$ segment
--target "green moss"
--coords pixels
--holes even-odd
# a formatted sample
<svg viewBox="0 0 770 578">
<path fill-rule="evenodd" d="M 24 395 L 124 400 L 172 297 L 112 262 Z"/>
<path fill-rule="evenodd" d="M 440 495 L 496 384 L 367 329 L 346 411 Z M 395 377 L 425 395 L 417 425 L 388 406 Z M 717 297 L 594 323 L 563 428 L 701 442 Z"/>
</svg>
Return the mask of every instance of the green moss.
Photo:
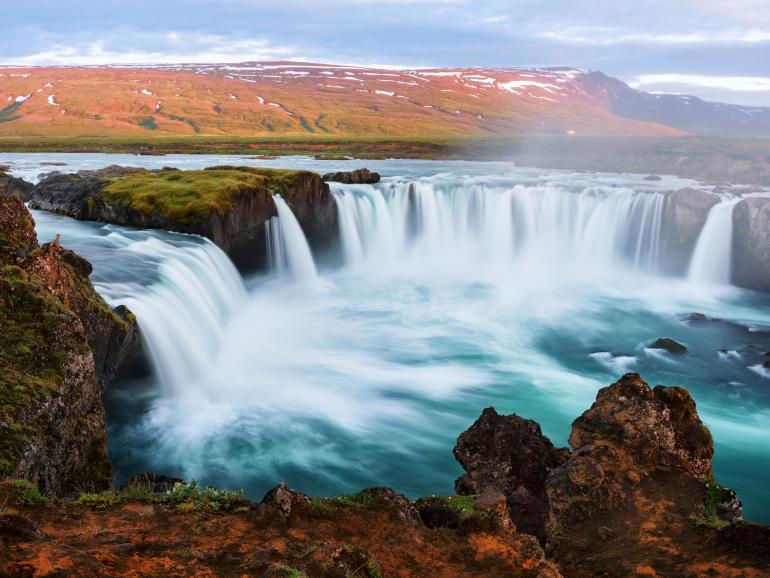
<svg viewBox="0 0 770 578">
<path fill-rule="evenodd" d="M 76 325 L 75 318 L 54 296 L 27 278 L 22 270 L 13 266 L 0 267 L 0 421 L 5 423 L 10 434 L 0 436 L 0 477 L 12 474 L 23 450 L 31 441 L 43 438 L 46 434 L 33 420 L 23 419 L 25 415 L 33 414 L 32 407 L 56 393 L 61 385 L 69 352 L 87 352 L 87 344 L 81 334 L 72 334 Z"/>
<path fill-rule="evenodd" d="M 330 517 L 337 513 L 338 509 L 332 504 L 330 500 L 323 498 L 316 498 L 311 501 L 314 511 L 319 515 L 323 517 Z"/>
<path fill-rule="evenodd" d="M 17 506 L 35 506 L 46 502 L 46 498 L 40 491 L 37 486 L 25 480 L 13 480 L 12 485 L 18 492 L 12 503 Z"/>
<path fill-rule="evenodd" d="M 196 481 L 192 480 L 189 484 L 182 484 L 161 498 L 162 501 L 175 505 L 175 511 L 182 513 L 205 510 L 210 511 L 225 511 L 232 510 L 243 503 L 244 497 L 244 491 L 222 490 L 209 487 L 201 488 Z"/>
<path fill-rule="evenodd" d="M 728 521 L 719 518 L 717 510 L 719 504 L 730 498 L 730 494 L 723 488 L 717 484 L 715 480 L 712 478 L 703 481 L 705 487 L 702 511 L 700 514 L 690 516 L 691 520 L 697 523 L 704 524 L 718 529 L 729 525 Z"/>
<path fill-rule="evenodd" d="M 205 222 L 214 212 L 223 215 L 233 211 L 235 199 L 246 191 L 272 189 L 273 185 L 278 188 L 287 187 L 293 171 L 249 170 L 237 168 L 224 167 L 207 170 L 193 171 L 164 171 L 148 173 L 140 173 L 114 178 L 100 194 L 106 202 L 125 206 L 147 215 L 152 214 L 171 220 L 187 224 Z"/>
<path fill-rule="evenodd" d="M 479 496 L 477 495 L 468 495 L 466 496 L 437 496 L 436 498 L 444 502 L 448 506 L 460 514 L 464 518 L 476 515 L 483 517 L 488 517 L 490 513 L 478 508 L 475 503 Z"/>
<path fill-rule="evenodd" d="M 100 510 L 104 510 L 120 504 L 123 502 L 123 498 L 120 496 L 112 492 L 107 492 L 103 493 L 84 493 L 77 497 L 74 504 L 88 506 L 94 509 Z"/>
<path fill-rule="evenodd" d="M 365 490 L 356 494 L 355 494 L 333 498 L 332 501 L 336 503 L 345 505 L 360 509 L 371 509 L 381 505 L 377 497 L 377 496 L 368 491 Z"/>
</svg>

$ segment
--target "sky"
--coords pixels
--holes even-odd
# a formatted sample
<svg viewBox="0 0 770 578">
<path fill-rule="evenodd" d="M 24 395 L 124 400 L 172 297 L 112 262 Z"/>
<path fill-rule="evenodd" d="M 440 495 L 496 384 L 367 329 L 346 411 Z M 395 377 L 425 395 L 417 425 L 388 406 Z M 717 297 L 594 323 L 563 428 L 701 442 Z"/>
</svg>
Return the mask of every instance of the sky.
<svg viewBox="0 0 770 578">
<path fill-rule="evenodd" d="M 253 60 L 297 60 L 330 63 L 375 65 L 399 68 L 438 67 L 517 67 L 568 66 L 600 70 L 645 91 L 692 94 L 713 101 L 770 106 L 770 0 L 232 0 L 28 0 L 3 6 L 3 32 L 0 36 L 0 63 L 22 65 L 144 64 L 190 62 L 239 62 Z"/>
</svg>

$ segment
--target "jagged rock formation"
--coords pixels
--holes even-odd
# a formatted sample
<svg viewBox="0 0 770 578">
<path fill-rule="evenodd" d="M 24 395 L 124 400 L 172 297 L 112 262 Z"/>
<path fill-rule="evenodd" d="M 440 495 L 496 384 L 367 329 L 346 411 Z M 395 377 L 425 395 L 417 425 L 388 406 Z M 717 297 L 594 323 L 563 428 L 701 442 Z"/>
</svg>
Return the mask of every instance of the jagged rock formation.
<svg viewBox="0 0 770 578">
<path fill-rule="evenodd" d="M 113 312 L 95 292 L 88 279 L 90 265 L 72 252 L 62 249 L 57 242 L 38 247 L 32 219 L 18 196 L 0 196 L 0 475 L 31 480 L 47 493 L 58 494 L 87 484 L 100 489 L 110 482 L 110 467 L 106 451 L 106 429 L 100 391 L 124 360 L 135 353 L 139 343 L 135 321 L 128 311 Z"/>
<path fill-rule="evenodd" d="M 25 202 L 28 201 L 34 186 L 22 179 L 13 177 L 6 173 L 7 167 L 0 167 L 0 196 L 14 196 Z"/>
<path fill-rule="evenodd" d="M 699 419 L 694 401 L 686 390 L 676 387 L 649 387 L 637 374 L 628 374 L 616 383 L 599 391 L 594 405 L 574 422 L 569 441 L 572 451 L 561 463 L 551 468 L 543 458 L 551 455 L 551 445 L 532 427 L 528 436 L 516 435 L 525 420 L 513 415 L 507 420 L 486 409 L 479 421 L 458 440 L 458 448 L 484 458 L 480 461 L 464 457 L 463 465 L 470 464 L 468 475 L 500 487 L 506 478 L 480 476 L 479 471 L 509 472 L 507 478 L 513 485 L 523 478 L 546 481 L 530 491 L 544 493 L 547 513 L 544 531 L 548 553 L 559 563 L 564 577 L 651 575 L 655 576 L 720 575 L 757 576 L 770 572 L 770 528 L 740 523 L 741 507 L 735 493 L 713 482 L 711 464 L 713 445 L 711 434 Z M 499 453 L 466 442 L 479 428 L 479 422 L 496 433 L 490 439 L 522 443 L 524 456 L 533 448 L 546 448 L 537 460 L 512 460 L 509 456 L 517 451 L 517 447 L 501 447 Z"/>
<path fill-rule="evenodd" d="M 746 197 L 735 206 L 733 214 L 734 234 L 735 238 L 733 250 L 733 278 L 735 283 L 742 286 L 765 291 L 770 291 L 770 197 Z"/>
<path fill-rule="evenodd" d="M 328 187 L 317 174 L 306 171 L 285 171 L 228 166 L 211 167 L 203 171 L 180 171 L 176 169 L 162 169 L 158 171 L 114 166 L 95 171 L 83 171 L 73 174 L 52 173 L 42 179 L 32 192 L 30 207 L 67 215 L 82 220 L 97 220 L 116 224 L 196 234 L 209 238 L 227 253 L 236 265 L 243 269 L 255 269 L 265 264 L 267 251 L 265 225 L 270 218 L 278 215 L 271 195 L 280 194 L 292 209 L 315 252 L 323 252 L 335 245 L 338 235 L 336 206 Z"/>
<path fill-rule="evenodd" d="M 336 182 L 346 184 L 375 184 L 380 182 L 381 178 L 379 173 L 372 172 L 365 168 L 361 168 L 353 171 L 344 171 L 324 174 L 323 180 L 329 182 Z"/>
<path fill-rule="evenodd" d="M 545 492 L 545 484 L 548 472 L 562 464 L 567 458 L 567 449 L 558 449 L 543 435 L 538 424 L 515 415 L 501 416 L 491 407 L 485 409 L 477 421 L 459 437 L 453 455 L 467 472 L 455 482 L 455 491 L 461 495 L 477 495 L 486 490 L 500 491 L 507 499 L 511 516 L 519 531 L 543 538 L 547 503 Z"/>
</svg>

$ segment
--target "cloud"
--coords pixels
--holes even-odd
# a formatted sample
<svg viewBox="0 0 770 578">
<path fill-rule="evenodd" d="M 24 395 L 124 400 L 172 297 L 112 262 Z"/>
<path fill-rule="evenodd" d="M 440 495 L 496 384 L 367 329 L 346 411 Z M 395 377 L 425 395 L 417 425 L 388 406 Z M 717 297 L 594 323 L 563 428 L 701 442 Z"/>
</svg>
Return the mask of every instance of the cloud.
<svg viewBox="0 0 770 578">
<path fill-rule="evenodd" d="M 723 89 L 736 92 L 770 92 L 770 77 L 726 76 L 716 76 L 685 74 L 648 74 L 639 76 L 629 83 L 632 87 L 644 89 L 651 86 L 682 86 L 715 89 Z"/>
<path fill-rule="evenodd" d="M 652 33 L 604 27 L 566 27 L 535 33 L 535 36 L 557 42 L 568 44 L 605 46 L 619 44 L 652 44 L 675 45 L 698 44 L 750 44 L 770 42 L 770 31 L 754 29 L 744 29 L 736 28 L 724 30 L 708 30 L 680 32 L 662 32 Z"/>
<path fill-rule="evenodd" d="M 137 64 L 212 63 L 257 60 L 305 60 L 309 57 L 297 48 L 290 46 L 276 46 L 266 39 L 260 38 L 235 39 L 219 35 L 183 34 L 176 32 L 157 34 L 154 42 L 141 41 L 143 45 L 161 45 L 153 51 L 123 46 L 119 49 L 106 47 L 109 42 L 103 39 L 77 45 L 56 44 L 45 50 L 18 57 L 4 59 L 5 64 L 24 66 L 124 64 Z"/>
</svg>

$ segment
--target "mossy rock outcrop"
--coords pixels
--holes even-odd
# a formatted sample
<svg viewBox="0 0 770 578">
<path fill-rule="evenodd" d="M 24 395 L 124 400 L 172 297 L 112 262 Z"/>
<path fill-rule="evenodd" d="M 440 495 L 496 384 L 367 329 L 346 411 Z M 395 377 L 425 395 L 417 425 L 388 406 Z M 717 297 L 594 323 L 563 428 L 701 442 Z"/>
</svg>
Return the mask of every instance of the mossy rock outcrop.
<svg viewBox="0 0 770 578">
<path fill-rule="evenodd" d="M 202 170 L 182 171 L 175 169 L 150 170 L 121 167 L 110 167 L 96 171 L 83 171 L 73 174 L 52 173 L 42 179 L 32 194 L 30 207 L 67 215 L 82 220 L 95 220 L 117 224 L 195 234 L 207 237 L 224 250 L 241 269 L 254 269 L 265 263 L 267 251 L 265 226 L 268 220 L 278 214 L 272 196 L 279 193 L 292 209 L 314 251 L 318 253 L 327 251 L 338 239 L 336 204 L 328 188 L 319 175 L 311 172 L 229 166 L 220 166 Z"/>
<path fill-rule="evenodd" d="M 135 318 L 124 311 L 112 311 L 95 291 L 89 281 L 90 264 L 56 242 L 38 247 L 32 219 L 18 196 L 0 196 L 0 476 L 24 479 L 36 483 L 45 493 L 58 494 L 79 487 L 103 488 L 110 482 L 111 472 L 106 449 L 106 426 L 100 392 L 124 360 L 135 353 L 139 346 Z"/>
</svg>

